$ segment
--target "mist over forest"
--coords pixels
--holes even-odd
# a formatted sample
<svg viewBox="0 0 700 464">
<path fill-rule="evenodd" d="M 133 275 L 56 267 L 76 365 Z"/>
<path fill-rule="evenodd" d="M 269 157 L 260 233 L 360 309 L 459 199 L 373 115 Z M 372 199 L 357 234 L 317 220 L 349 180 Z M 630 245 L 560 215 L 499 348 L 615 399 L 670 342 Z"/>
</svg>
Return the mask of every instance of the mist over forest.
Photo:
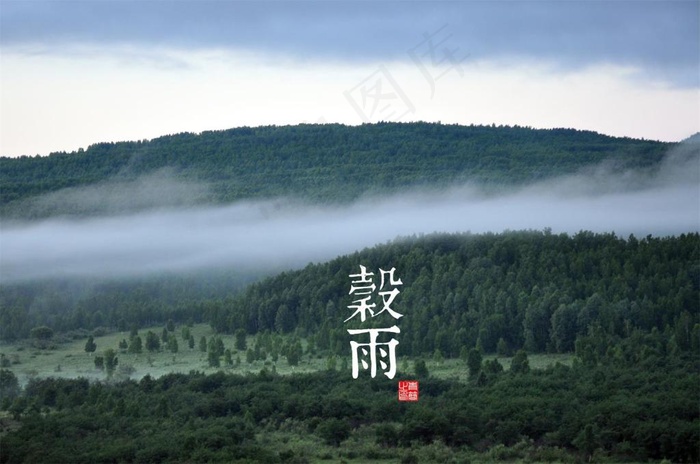
<svg viewBox="0 0 700 464">
<path fill-rule="evenodd" d="M 700 151 L 697 136 L 678 144 L 614 138 L 583 131 L 411 123 L 366 125 L 354 128 L 334 125 L 250 128 L 199 134 L 179 134 L 149 141 L 94 145 L 83 151 L 40 158 L 0 159 L 0 363 L 0 407 L 22 428 L 0 437 L 0 462 L 42 461 L 72 462 L 76 453 L 66 443 L 77 443 L 82 461 L 209 461 L 310 462 L 298 443 L 313 443 L 314 455 L 434 462 L 493 459 L 645 461 L 651 459 L 697 462 L 698 416 L 692 401 L 700 341 L 697 301 L 700 293 Z M 374 379 L 347 380 L 348 335 L 344 323 L 350 303 L 348 279 L 361 263 L 371 269 L 395 267 L 402 281 L 398 377 L 420 380 L 421 400 L 409 409 L 396 402 L 395 382 Z M 114 446 L 91 445 L 97 436 L 88 430 L 96 420 L 115 438 Z M 300 366 L 327 366 L 318 374 L 281 375 L 275 370 Z M 35 372 L 32 362 L 53 355 L 61 361 L 53 372 Z M 100 379 L 99 359 L 107 365 L 105 382 L 76 378 L 86 373 Z M 280 442 L 272 448 L 258 439 L 262 431 Z M 449 379 L 431 372 L 445 370 L 445 363 L 456 367 Z M 569 362 L 534 366 L 553 356 Z M 203 435 L 193 442 L 192 417 Z M 192 331 L 202 334 L 198 351 Z M 352 387 L 360 400 L 348 400 Z M 174 373 L 187 365 L 190 374 Z"/>
<path fill-rule="evenodd" d="M 345 203 L 313 201 L 298 194 L 261 199 L 241 199 L 228 203 L 211 203 L 215 183 L 188 178 L 171 165 L 134 178 L 112 177 L 93 184 L 71 187 L 22 199 L 22 211 L 45 212 L 33 220 L 12 217 L 2 225 L 0 276 L 5 283 L 68 277 L 130 277 L 160 273 L 235 268 L 241 272 L 264 274 L 300 267 L 405 236 L 438 232 L 501 232 L 506 230 L 545 229 L 573 234 L 579 231 L 613 232 L 620 236 L 664 236 L 699 230 L 700 151 L 697 143 L 689 142 L 670 147 L 653 167 L 626 166 L 614 157 L 580 166 L 573 172 L 513 185 L 447 181 L 431 187 L 418 183 L 382 193 L 365 194 Z M 367 172 L 376 168 L 368 164 Z"/>
</svg>

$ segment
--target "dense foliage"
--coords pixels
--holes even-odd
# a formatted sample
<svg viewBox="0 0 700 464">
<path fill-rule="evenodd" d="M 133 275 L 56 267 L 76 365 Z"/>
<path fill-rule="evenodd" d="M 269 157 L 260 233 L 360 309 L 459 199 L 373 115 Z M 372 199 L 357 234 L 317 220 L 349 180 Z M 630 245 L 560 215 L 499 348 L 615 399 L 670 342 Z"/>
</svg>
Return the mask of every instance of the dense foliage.
<svg viewBox="0 0 700 464">
<path fill-rule="evenodd" d="M 436 187 L 468 180 L 493 186 L 518 184 L 575 171 L 605 161 L 620 168 L 655 167 L 673 144 L 604 136 L 593 132 L 570 129 L 538 130 L 523 127 L 465 126 L 424 123 L 379 123 L 353 127 L 334 124 L 241 128 L 197 134 L 185 133 L 145 141 L 96 144 L 74 153 L 55 153 L 46 157 L 0 158 L 0 211 L 4 216 L 28 218 L 67 214 L 102 214 L 103 204 L 78 205 L 70 201 L 57 201 L 46 204 L 28 203 L 24 200 L 63 189 L 116 182 L 114 191 L 134 188 L 128 184 L 118 184 L 167 169 L 168 174 L 181 181 L 206 183 L 207 188 L 196 192 L 195 199 L 168 191 L 161 200 L 184 204 L 191 202 L 229 202 L 242 199 L 288 196 L 323 202 L 345 202 L 367 194 L 393 192 L 416 186 Z M 118 206 L 119 212 L 148 207 L 143 197 Z"/>
<path fill-rule="evenodd" d="M 401 353 L 414 356 L 439 354 L 453 358 L 476 346 L 486 352 L 509 354 L 523 347 L 530 352 L 573 352 L 577 340 L 592 339 L 601 346 L 597 355 L 604 354 L 606 343 L 630 337 L 637 330 L 643 333 L 662 332 L 682 351 L 698 350 L 700 335 L 698 305 L 700 294 L 700 238 L 697 233 L 665 238 L 622 239 L 610 234 L 579 233 L 573 236 L 530 231 L 479 235 L 443 234 L 405 239 L 264 280 L 235 295 L 232 281 L 221 275 L 220 280 L 156 279 L 150 282 L 100 284 L 81 297 L 72 295 L 71 288 L 54 283 L 2 287 L 0 294 L 0 335 L 5 339 L 28 337 L 32 328 L 45 325 L 59 332 L 106 327 L 124 331 L 131 327 L 163 324 L 171 318 L 179 322 L 209 321 L 217 332 L 293 332 L 310 338 L 317 348 L 339 354 L 345 352 L 348 335 L 343 321 L 350 316 L 349 275 L 358 272 L 360 263 L 375 271 L 394 267 L 404 284 L 395 304 L 404 317 L 399 320 Z"/>
<path fill-rule="evenodd" d="M 577 340 L 596 340 L 598 356 L 614 341 L 630 337 L 636 330 L 644 333 L 661 332 L 682 351 L 700 350 L 700 331 L 698 305 L 700 298 L 700 237 L 697 233 L 665 238 L 621 239 L 612 234 L 579 233 L 573 236 L 529 231 L 481 235 L 459 234 L 440 234 L 403 240 L 379 246 L 294 272 L 284 273 L 251 286 L 239 297 L 209 304 L 212 327 L 225 333 L 244 328 L 251 334 L 263 331 L 285 332 L 293 328 L 309 335 L 319 348 L 341 353 L 345 350 L 347 335 L 343 321 L 351 315 L 350 274 L 357 274 L 362 264 L 379 275 L 379 269 L 394 268 L 404 283 L 394 304 L 404 317 L 399 320 L 401 352 L 413 356 L 430 355 L 438 351 L 446 357 L 458 357 L 464 349 L 477 346 L 486 352 L 508 353 L 524 347 L 529 352 L 572 352 Z"/>
<path fill-rule="evenodd" d="M 305 462 L 331 456 L 331 451 L 345 442 L 342 456 L 356 459 L 401 458 L 406 462 L 465 462 L 471 459 L 524 459 L 540 461 L 642 461 L 665 458 L 677 462 L 699 462 L 700 420 L 697 404 L 698 356 L 668 352 L 664 337 L 658 334 L 616 344 L 620 356 L 604 356 L 598 361 L 575 361 L 573 368 L 558 364 L 545 370 L 490 370 L 467 382 L 420 378 L 420 400 L 416 403 L 399 403 L 396 382 L 385 379 L 351 378 L 348 372 L 330 371 L 284 377 L 266 371 L 245 377 L 219 373 L 207 376 L 198 373 L 180 374 L 111 384 L 93 383 L 83 380 L 43 379 L 30 382 L 22 396 L 11 395 L 2 404 L 20 425 L 0 438 L 0 462 L 100 463 L 107 462 Z M 304 440 L 312 446 L 298 445 Z"/>
</svg>

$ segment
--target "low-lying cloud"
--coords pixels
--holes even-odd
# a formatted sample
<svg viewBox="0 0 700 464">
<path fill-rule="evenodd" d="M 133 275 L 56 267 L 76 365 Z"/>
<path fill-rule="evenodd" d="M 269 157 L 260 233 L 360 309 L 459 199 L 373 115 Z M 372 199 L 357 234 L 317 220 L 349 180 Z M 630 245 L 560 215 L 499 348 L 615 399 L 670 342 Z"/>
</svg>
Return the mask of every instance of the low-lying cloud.
<svg viewBox="0 0 700 464">
<path fill-rule="evenodd" d="M 672 235 L 700 231 L 700 166 L 697 143 L 677 148 L 654 173 L 634 171 L 612 173 L 603 167 L 579 174 L 537 183 L 508 193 L 488 194 L 475 186 L 465 185 L 437 193 L 416 192 L 363 200 L 344 207 L 320 207 L 287 200 L 241 202 L 225 206 L 154 210 L 133 214 L 81 219 L 53 219 L 37 222 L 7 225 L 2 229 L 0 239 L 0 278 L 4 284 L 39 279 L 74 277 L 129 277 L 156 273 L 229 268 L 253 272 L 272 272 L 326 260 L 402 236 L 436 232 L 499 232 L 507 230 L 551 228 L 553 232 L 575 233 L 579 231 L 614 232 L 620 236 Z"/>
<path fill-rule="evenodd" d="M 175 170 L 164 168 L 136 178 L 113 178 L 108 181 L 81 187 L 71 187 L 25 200 L 16 209 L 21 210 L 23 217 L 74 216 L 116 215 L 146 210 L 179 207 L 187 207 L 200 204 L 209 198 L 210 192 L 206 184 L 180 178 Z"/>
</svg>

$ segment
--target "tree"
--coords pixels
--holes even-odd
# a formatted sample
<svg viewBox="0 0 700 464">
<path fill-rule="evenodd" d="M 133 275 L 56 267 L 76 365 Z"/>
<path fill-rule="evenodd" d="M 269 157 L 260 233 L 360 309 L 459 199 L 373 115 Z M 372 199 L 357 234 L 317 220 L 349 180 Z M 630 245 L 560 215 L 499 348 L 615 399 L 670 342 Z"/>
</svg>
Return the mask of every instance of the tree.
<svg viewBox="0 0 700 464">
<path fill-rule="evenodd" d="M 176 331 L 175 330 L 175 325 L 173 320 L 172 319 L 168 319 L 166 326 L 167 331 L 172 332 Z"/>
<path fill-rule="evenodd" d="M 159 350 L 160 348 L 160 341 L 157 335 L 153 332 L 148 330 L 146 338 L 146 349 L 150 352 L 154 352 Z"/>
<path fill-rule="evenodd" d="M 510 355 L 510 351 L 507 343 L 502 336 L 498 341 L 497 344 L 497 354 L 500 356 L 508 356 Z"/>
<path fill-rule="evenodd" d="M 326 369 L 330 371 L 335 371 L 337 368 L 337 360 L 335 355 L 330 355 L 327 359 L 326 365 Z"/>
<path fill-rule="evenodd" d="M 108 377 L 112 377 L 115 369 L 118 364 L 118 359 L 114 350 L 110 348 L 110 349 L 105 350 L 104 355 L 104 365 L 107 372 Z"/>
<path fill-rule="evenodd" d="M 474 348 L 469 351 L 467 363 L 469 372 L 470 379 L 475 377 L 482 369 L 482 356 L 480 351 Z"/>
<path fill-rule="evenodd" d="M 246 333 L 244 329 L 237 329 L 235 332 L 235 347 L 238 351 L 242 351 L 246 350 L 247 346 L 246 339 Z"/>
<path fill-rule="evenodd" d="M 119 349 L 123 352 L 125 352 L 127 350 L 128 346 L 127 340 L 123 339 L 119 342 Z"/>
<path fill-rule="evenodd" d="M 586 461 L 589 461 L 591 456 L 597 447 L 598 438 L 597 437 L 596 428 L 591 424 L 587 424 L 584 428 L 572 442 L 572 444 L 582 452 L 585 456 Z"/>
<path fill-rule="evenodd" d="M 166 345 L 168 341 L 169 335 L 168 331 L 166 327 L 164 327 L 161 333 L 161 340 L 164 345 Z"/>
<path fill-rule="evenodd" d="M 561 353 L 566 352 L 570 352 L 574 350 L 577 330 L 577 317 L 581 305 L 576 303 L 572 305 L 560 305 L 551 317 L 551 339 L 554 344 L 557 351 Z"/>
<path fill-rule="evenodd" d="M 0 369 L 0 399 L 13 399 L 20 394 L 20 390 L 18 379 L 12 371 L 5 369 Z"/>
<path fill-rule="evenodd" d="M 248 364 L 252 364 L 255 360 L 254 350 L 253 352 L 253 350 L 249 348 L 246 352 L 246 361 Z"/>
<path fill-rule="evenodd" d="M 142 351 L 143 345 L 141 337 L 137 335 L 133 338 L 132 338 L 128 348 L 128 352 L 134 354 L 140 354 Z"/>
<path fill-rule="evenodd" d="M 504 371 L 503 367 L 500 362 L 496 359 L 492 359 L 494 360 L 484 362 L 482 371 L 491 374 L 498 374 Z"/>
<path fill-rule="evenodd" d="M 335 418 L 331 418 L 324 421 L 319 424 L 316 430 L 317 434 L 329 445 L 338 447 L 342 441 L 346 440 L 350 435 L 351 431 L 350 426 L 347 421 Z"/>
<path fill-rule="evenodd" d="M 424 360 L 420 359 L 419 359 L 415 361 L 414 365 L 414 369 L 416 377 L 420 379 L 426 379 L 429 377 L 429 373 L 428 369 Z"/>
<path fill-rule="evenodd" d="M 181 330 L 181 334 L 183 341 L 188 341 L 190 337 L 190 331 L 189 327 L 185 326 L 183 326 Z"/>
<path fill-rule="evenodd" d="M 95 344 L 93 336 L 89 336 L 84 349 L 88 354 L 92 354 L 96 349 L 96 344 Z"/>
<path fill-rule="evenodd" d="M 220 367 L 220 359 L 218 355 L 215 351 L 209 351 L 208 354 L 208 363 L 210 367 L 214 367 L 216 368 Z"/>
<path fill-rule="evenodd" d="M 294 329 L 295 322 L 294 321 L 294 316 L 287 306 L 283 304 L 278 309 L 275 318 L 275 329 L 280 333 L 287 333 Z"/>
<path fill-rule="evenodd" d="M 511 366 L 510 371 L 517 374 L 529 372 L 529 361 L 527 355 L 525 351 L 521 349 L 516 354 L 513 358 L 511 362 Z"/>
<path fill-rule="evenodd" d="M 207 341 L 205 336 L 203 336 L 200 338 L 199 345 L 199 350 L 202 352 L 207 352 Z"/>
<path fill-rule="evenodd" d="M 101 370 L 105 369 L 104 368 L 104 357 L 102 356 L 96 356 L 94 359 L 94 364 L 96 369 Z"/>
<path fill-rule="evenodd" d="M 195 343 L 194 336 L 190 334 L 188 338 L 188 346 L 190 350 L 193 350 L 195 346 Z"/>
<path fill-rule="evenodd" d="M 301 344 L 298 340 L 293 343 L 288 347 L 287 354 L 287 361 L 290 366 L 297 366 L 301 358 L 302 352 L 302 348 Z"/>
<path fill-rule="evenodd" d="M 168 350 L 172 352 L 173 353 L 177 353 L 178 351 L 178 342 L 176 336 L 171 334 L 168 339 L 168 345 L 167 343 Z"/>
<path fill-rule="evenodd" d="M 38 340 L 49 340 L 53 337 L 54 333 L 52 329 L 46 326 L 34 327 L 30 332 L 30 336 Z"/>
</svg>

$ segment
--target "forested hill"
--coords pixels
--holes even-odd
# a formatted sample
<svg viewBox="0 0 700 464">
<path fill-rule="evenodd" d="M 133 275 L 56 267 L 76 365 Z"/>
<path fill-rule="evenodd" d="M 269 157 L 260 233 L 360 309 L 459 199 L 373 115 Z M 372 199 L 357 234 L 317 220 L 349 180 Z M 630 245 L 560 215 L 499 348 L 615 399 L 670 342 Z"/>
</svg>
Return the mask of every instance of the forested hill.
<svg viewBox="0 0 700 464">
<path fill-rule="evenodd" d="M 523 127 L 465 126 L 430 123 L 379 123 L 354 126 L 332 124 L 241 128 L 197 134 L 187 133 L 166 136 L 147 141 L 99 143 L 72 153 L 54 153 L 46 157 L 0 158 L 0 207 L 4 216 L 51 215 L 52 211 L 30 213 L 23 200 L 62 189 L 113 182 L 125 182 L 166 169 L 175 179 L 207 185 L 205 192 L 197 196 L 196 202 L 229 202 L 241 199 L 291 196 L 313 201 L 345 202 L 366 194 L 392 192 L 414 186 L 438 186 L 467 180 L 490 185 L 512 185 L 577 171 L 583 167 L 607 160 L 618 166 L 647 167 L 655 165 L 673 144 L 605 136 L 593 132 L 570 129 L 537 130 Z"/>
<path fill-rule="evenodd" d="M 571 352 L 589 343 L 596 356 L 604 356 L 608 348 L 621 340 L 650 334 L 662 350 L 697 351 L 700 347 L 700 327 L 698 317 L 700 294 L 700 235 L 691 234 L 667 238 L 621 239 L 612 234 L 579 233 L 573 236 L 531 231 L 479 235 L 461 234 L 455 235 L 439 234 L 382 245 L 298 271 L 282 274 L 251 286 L 236 299 L 210 305 L 208 317 L 218 331 L 233 331 L 243 328 L 249 333 L 298 330 L 311 336 L 319 348 L 341 353 L 346 349 L 348 323 L 342 322 L 351 316 L 350 275 L 359 273 L 361 264 L 374 273 L 379 288 L 379 268 L 387 270 L 393 267 L 403 283 L 393 308 L 405 316 L 397 321 L 388 317 L 389 326 L 396 322 L 400 327 L 400 349 L 404 355 L 457 357 L 462 351 L 478 346 L 486 352 L 509 353 L 522 348 L 530 352 Z M 373 301 L 381 308 L 381 297 Z"/>
</svg>

